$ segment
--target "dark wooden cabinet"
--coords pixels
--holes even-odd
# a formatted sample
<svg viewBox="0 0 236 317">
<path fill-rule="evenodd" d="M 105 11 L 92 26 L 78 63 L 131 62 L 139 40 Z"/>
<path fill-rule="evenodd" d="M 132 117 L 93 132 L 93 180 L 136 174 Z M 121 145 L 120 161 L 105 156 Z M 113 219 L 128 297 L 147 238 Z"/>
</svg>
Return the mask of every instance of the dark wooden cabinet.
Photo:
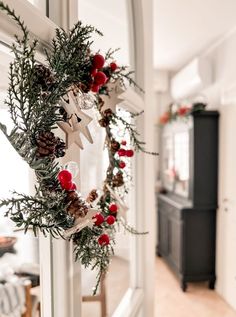
<svg viewBox="0 0 236 317">
<path fill-rule="evenodd" d="M 189 184 L 187 193 L 184 197 L 175 193 L 173 184 L 173 190 L 169 190 L 164 194 L 158 194 L 157 198 L 158 212 L 158 238 L 157 253 L 164 258 L 180 279 L 181 286 L 184 292 L 186 290 L 188 282 L 201 281 L 209 281 L 209 287 L 213 290 L 216 278 L 215 273 L 215 253 L 216 231 L 217 188 L 218 152 L 218 112 L 214 111 L 204 111 L 204 112 L 193 114 L 192 123 L 187 129 L 189 136 L 189 162 L 188 166 L 189 170 Z"/>
</svg>

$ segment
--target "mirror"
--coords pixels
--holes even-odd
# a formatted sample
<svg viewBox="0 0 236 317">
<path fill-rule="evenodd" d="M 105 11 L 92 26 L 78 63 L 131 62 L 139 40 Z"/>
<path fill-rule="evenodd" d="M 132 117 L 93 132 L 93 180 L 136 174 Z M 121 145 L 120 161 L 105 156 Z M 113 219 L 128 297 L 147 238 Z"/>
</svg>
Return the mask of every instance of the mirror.
<svg viewBox="0 0 236 317">
<path fill-rule="evenodd" d="M 97 302 L 91 297 L 92 293 L 92 287 L 94 286 L 96 273 L 82 269 L 82 294 L 83 298 L 82 309 L 82 316 L 87 317 L 112 316 L 130 286 L 130 236 L 128 233 L 124 234 L 124 228 L 117 228 L 115 254 L 110 265 L 109 271 L 105 278 L 104 283 L 106 297 Z M 85 24 L 91 24 L 100 30 L 104 35 L 104 37 L 95 36 L 93 48 L 96 53 L 99 49 L 101 54 L 105 54 L 110 48 L 123 48 L 114 54 L 114 60 L 123 65 L 130 65 L 129 31 L 128 2 L 127 0 L 104 1 L 101 3 L 94 0 L 79 0 L 79 18 Z M 94 144 L 90 144 L 84 140 L 86 151 L 80 151 L 80 174 L 82 187 L 81 189 L 85 197 L 93 188 L 102 188 L 108 162 L 106 150 L 104 150 L 105 133 L 95 120 L 90 125 L 92 135 L 95 136 Z M 132 206 L 131 201 L 132 199 L 131 194 L 126 199 L 128 205 Z M 100 294 L 104 294 L 103 289 L 99 289 Z M 101 309 L 103 305 L 107 307 L 102 312 Z M 92 110 L 88 115 L 95 116 Z M 132 211 L 126 213 L 128 218 Z"/>
</svg>

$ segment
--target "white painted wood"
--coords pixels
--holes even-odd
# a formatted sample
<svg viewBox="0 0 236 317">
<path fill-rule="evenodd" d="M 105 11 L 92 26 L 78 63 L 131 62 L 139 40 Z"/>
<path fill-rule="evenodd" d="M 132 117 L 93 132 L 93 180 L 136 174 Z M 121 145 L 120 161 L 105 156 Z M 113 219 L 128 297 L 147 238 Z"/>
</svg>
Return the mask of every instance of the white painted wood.
<svg viewBox="0 0 236 317">
<path fill-rule="evenodd" d="M 131 289 L 128 289 L 125 295 L 121 301 L 117 308 L 113 314 L 112 317 L 136 317 L 137 315 L 143 300 L 143 291 L 139 289 L 134 289 L 136 290 L 129 288 Z"/>
<path fill-rule="evenodd" d="M 226 105 L 222 108 L 220 122 L 220 153 L 219 176 L 219 209 L 217 217 L 217 261 L 216 265 L 217 271 L 217 290 L 234 309 L 236 309 L 236 250 L 235 246 L 236 240 L 236 197 L 235 190 L 236 168 L 235 163 L 236 151 L 235 144 L 236 126 L 235 122 L 236 114 L 236 104 L 232 104 L 230 105 Z"/>
<path fill-rule="evenodd" d="M 153 282 L 155 278 L 154 274 L 155 270 L 156 218 L 154 187 L 155 174 L 154 176 L 154 157 L 147 155 L 142 155 L 139 159 L 138 172 L 139 182 L 139 189 L 137 193 L 138 203 L 136 208 L 140 208 L 138 214 L 140 218 L 138 226 L 146 229 L 150 232 L 145 238 L 138 242 L 138 247 L 140 254 L 138 259 L 139 265 L 138 286 L 144 289 L 144 300 L 142 308 L 142 317 L 153 316 L 154 296 L 154 284 Z M 138 0 L 133 0 L 134 23 L 135 37 L 135 67 L 137 83 L 144 89 L 145 93 L 143 97 L 145 106 L 145 113 L 143 125 L 143 137 L 146 142 L 146 148 L 151 150 L 154 149 L 154 123 L 155 118 L 154 113 L 153 69 L 152 65 L 153 57 L 152 16 L 152 1 Z"/>
<path fill-rule="evenodd" d="M 54 317 L 53 306 L 53 282 L 52 275 L 53 277 L 52 256 L 52 242 L 51 237 L 44 237 L 42 233 L 40 233 L 39 236 L 39 241 L 40 263 L 40 297 L 41 313 L 41 317 Z"/>
<path fill-rule="evenodd" d="M 13 8 L 25 23 L 32 35 L 32 38 L 35 38 L 39 40 L 39 42 L 46 46 L 48 46 L 55 34 L 55 29 L 56 25 L 49 19 L 39 10 L 29 2 L 24 0 L 5 0 L 4 2 L 9 5 L 10 8 Z M 14 34 L 21 35 L 21 33 L 18 27 L 15 22 L 13 22 L 11 18 L 7 16 L 4 12 L 0 11 L 0 37 L 6 44 L 11 44 L 14 37 Z"/>
</svg>

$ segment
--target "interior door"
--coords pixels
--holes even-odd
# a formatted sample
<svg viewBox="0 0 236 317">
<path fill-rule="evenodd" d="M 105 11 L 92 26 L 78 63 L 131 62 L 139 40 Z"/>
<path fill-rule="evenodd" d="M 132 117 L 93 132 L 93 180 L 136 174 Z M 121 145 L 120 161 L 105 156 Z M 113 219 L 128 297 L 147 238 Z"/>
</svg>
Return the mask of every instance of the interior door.
<svg viewBox="0 0 236 317">
<path fill-rule="evenodd" d="M 220 147 L 219 178 L 219 208 L 217 222 L 217 288 L 221 295 L 236 309 L 236 241 L 236 192 L 235 188 L 236 172 L 236 163 L 235 165 L 236 153 L 235 139 L 236 131 L 236 104 L 228 105 L 222 107 L 220 122 Z"/>
</svg>

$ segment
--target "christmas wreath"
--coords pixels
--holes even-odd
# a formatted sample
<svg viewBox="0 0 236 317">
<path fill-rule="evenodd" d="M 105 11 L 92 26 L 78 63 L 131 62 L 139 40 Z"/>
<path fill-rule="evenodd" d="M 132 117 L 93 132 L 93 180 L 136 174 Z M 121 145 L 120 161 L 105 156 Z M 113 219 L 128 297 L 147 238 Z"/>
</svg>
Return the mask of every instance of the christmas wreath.
<svg viewBox="0 0 236 317">
<path fill-rule="evenodd" d="M 35 172 L 36 178 L 35 195 L 30 195 L 14 192 L 12 198 L 0 200 L 0 207 L 5 209 L 5 214 L 19 227 L 26 231 L 31 227 L 36 235 L 38 230 L 45 234 L 49 233 L 54 237 L 73 239 L 74 245 L 75 259 L 80 261 L 84 266 L 98 269 L 98 276 L 95 294 L 102 274 L 107 271 L 110 259 L 113 254 L 113 245 L 115 241 L 116 223 L 121 223 L 130 233 L 139 234 L 136 230 L 127 224 L 123 215 L 128 208 L 124 202 L 124 195 L 130 190 L 126 180 L 130 177 L 126 166 L 128 159 L 134 155 L 134 151 L 141 151 L 146 152 L 134 124 L 125 119 L 116 109 L 116 105 L 119 101 L 118 97 L 127 84 L 135 85 L 131 73 L 126 66 L 118 66 L 113 59 L 113 51 L 108 51 L 104 57 L 99 53 L 93 53 L 91 49 L 92 42 L 91 37 L 94 32 L 102 34 L 92 26 L 85 26 L 78 22 L 68 33 L 60 28 L 56 29 L 56 35 L 52 41 L 51 50 L 45 50 L 46 58 L 46 64 L 40 64 L 35 57 L 38 41 L 31 41 L 28 30 L 21 18 L 0 0 L 0 8 L 16 21 L 22 31 L 22 37 L 16 37 L 16 41 L 12 45 L 14 59 L 10 66 L 8 96 L 5 103 L 8 107 L 14 127 L 9 133 L 6 126 L 0 123 L 0 128 L 13 147 Z M 81 133 L 92 143 L 92 137 L 87 126 L 92 119 L 86 112 L 86 108 L 95 107 L 99 115 L 98 123 L 106 132 L 105 144 L 109 155 L 109 165 L 107 170 L 102 192 L 93 189 L 87 198 L 83 198 L 72 179 L 76 176 L 76 166 L 74 162 L 69 162 L 62 169 L 57 159 L 64 156 L 67 148 L 74 142 L 82 149 Z M 127 141 L 117 136 L 115 126 L 122 126 L 124 134 L 128 132 L 130 149 L 127 145 Z M 59 126 L 65 132 L 66 137 L 65 142 L 54 133 Z M 132 119 L 139 114 L 130 113 Z"/>
</svg>

